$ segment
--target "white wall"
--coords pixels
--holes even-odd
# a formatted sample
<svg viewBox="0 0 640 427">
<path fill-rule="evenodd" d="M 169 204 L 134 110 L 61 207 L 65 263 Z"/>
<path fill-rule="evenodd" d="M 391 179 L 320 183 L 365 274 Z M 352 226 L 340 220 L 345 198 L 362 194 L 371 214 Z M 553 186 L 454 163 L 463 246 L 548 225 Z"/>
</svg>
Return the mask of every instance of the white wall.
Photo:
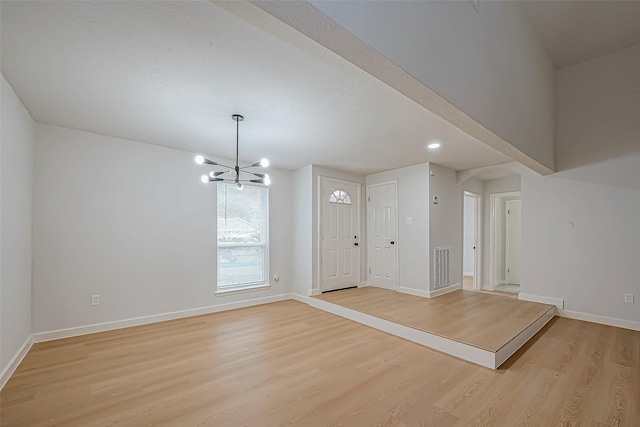
<svg viewBox="0 0 640 427">
<path fill-rule="evenodd" d="M 568 170 L 637 152 L 640 148 L 640 93 L 640 43 L 634 46 L 557 72 L 557 135 L 556 156 L 559 171 Z M 614 184 L 619 185 L 633 177 L 616 174 L 619 178 Z M 595 177 L 592 182 L 601 183 L 603 178 Z"/>
<path fill-rule="evenodd" d="M 2 75 L 0 91 L 1 95 L 0 178 L 0 372 L 4 372 L 31 334 L 32 209 L 34 157 L 34 122 L 4 77 Z"/>
<path fill-rule="evenodd" d="M 430 262 L 429 251 L 429 163 L 374 174 L 366 176 L 366 184 L 369 185 L 397 180 L 398 200 L 398 225 L 396 245 L 398 253 L 398 287 L 408 289 L 424 295 L 429 289 L 429 266 Z M 412 217 L 412 224 L 408 226 L 405 222 L 406 217 Z"/>
<path fill-rule="evenodd" d="M 386 2 L 356 1 L 342 2 L 313 0 L 312 4 L 359 38 L 484 126 L 530 157 L 552 170 L 554 165 L 554 70 L 551 59 L 543 48 L 518 2 L 480 2 L 479 14 L 468 1 L 430 2 Z M 363 52 L 351 52 L 356 59 Z M 305 16 L 297 27 L 304 27 Z"/>
<path fill-rule="evenodd" d="M 433 260 L 434 248 L 439 247 L 450 247 L 449 261 L 450 265 L 449 280 L 449 285 L 462 285 L 462 254 L 463 232 L 463 190 L 457 183 L 457 176 L 454 170 L 432 163 L 428 165 L 433 174 L 429 179 L 429 225 L 430 259 Z M 435 265 L 431 262 L 430 275 L 430 291 L 435 290 Z M 437 205 L 432 202 L 435 195 L 439 201 Z"/>
<path fill-rule="evenodd" d="M 557 155 L 559 164 L 565 170 L 552 176 L 541 177 L 533 173 L 522 175 L 523 205 L 522 276 L 521 293 L 564 299 L 567 310 L 631 321 L 640 328 L 640 277 L 638 269 L 640 252 L 640 119 L 640 44 L 627 49 L 561 70 L 557 73 L 558 103 Z M 634 293 L 637 301 L 633 305 L 623 303 L 624 293 Z"/>
<path fill-rule="evenodd" d="M 313 190 L 313 179 L 312 166 L 308 165 L 294 172 L 292 178 L 292 216 L 293 222 L 292 245 L 292 292 L 299 295 L 306 296 L 311 292 L 313 280 L 313 245 L 314 239 L 313 234 Z"/>
<path fill-rule="evenodd" d="M 202 184 L 199 179 L 206 167 L 195 165 L 192 153 L 38 123 L 36 131 L 34 190 L 33 333 L 205 307 L 291 292 L 291 191 L 292 173 L 271 168 L 270 205 L 270 277 L 277 273 L 281 279 L 268 290 L 216 297 L 216 186 Z M 89 297 L 95 294 L 101 295 L 101 305 L 92 307 Z"/>
<path fill-rule="evenodd" d="M 473 276 L 475 273 L 475 258 L 474 254 L 475 228 L 475 208 L 476 200 L 469 196 L 464 196 L 463 217 L 463 274 Z"/>
</svg>

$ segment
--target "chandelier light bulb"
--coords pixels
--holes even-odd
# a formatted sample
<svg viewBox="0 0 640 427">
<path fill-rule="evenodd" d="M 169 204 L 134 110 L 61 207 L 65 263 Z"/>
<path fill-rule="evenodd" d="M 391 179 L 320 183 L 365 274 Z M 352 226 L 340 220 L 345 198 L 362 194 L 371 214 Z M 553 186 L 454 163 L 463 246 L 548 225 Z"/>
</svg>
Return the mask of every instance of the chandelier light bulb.
<svg viewBox="0 0 640 427">
<path fill-rule="evenodd" d="M 270 178 L 268 174 L 265 174 L 265 176 L 263 180 L 263 183 L 268 186 L 271 182 Z"/>
<path fill-rule="evenodd" d="M 265 158 L 261 159 L 260 164 L 260 165 L 265 168 L 269 166 L 269 164 L 270 164 L 268 159 Z"/>
<path fill-rule="evenodd" d="M 210 177 L 206 175 L 202 175 L 201 180 L 203 183 L 207 183 L 210 182 L 209 178 Z"/>
<path fill-rule="evenodd" d="M 239 182 L 236 184 L 236 188 L 239 190 L 243 190 L 243 184 Z"/>
<path fill-rule="evenodd" d="M 196 164 L 201 165 L 203 164 L 205 160 L 203 156 L 201 155 L 197 155 L 195 158 L 195 160 Z"/>
</svg>

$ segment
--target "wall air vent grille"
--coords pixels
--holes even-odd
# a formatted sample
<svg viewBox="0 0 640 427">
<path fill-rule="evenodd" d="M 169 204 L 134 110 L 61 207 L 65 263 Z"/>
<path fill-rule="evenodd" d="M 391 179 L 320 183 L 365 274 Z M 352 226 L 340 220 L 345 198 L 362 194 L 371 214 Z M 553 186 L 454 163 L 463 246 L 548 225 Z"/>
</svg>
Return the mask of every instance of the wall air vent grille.
<svg viewBox="0 0 640 427">
<path fill-rule="evenodd" d="M 450 248 L 446 247 L 435 247 L 434 250 L 434 260 L 435 274 L 434 280 L 436 289 L 449 285 L 449 262 Z"/>
</svg>

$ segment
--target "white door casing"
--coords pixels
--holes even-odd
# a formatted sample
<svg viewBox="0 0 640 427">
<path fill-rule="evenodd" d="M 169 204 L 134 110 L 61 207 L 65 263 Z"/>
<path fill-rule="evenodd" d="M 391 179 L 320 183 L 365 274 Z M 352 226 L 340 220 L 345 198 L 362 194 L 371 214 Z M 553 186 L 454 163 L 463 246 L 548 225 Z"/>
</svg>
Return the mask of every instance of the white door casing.
<svg viewBox="0 0 640 427">
<path fill-rule="evenodd" d="M 397 186 L 396 181 L 367 186 L 367 193 L 368 260 L 369 266 L 368 285 L 397 291 Z"/>
<path fill-rule="evenodd" d="M 472 243 L 473 251 L 473 289 L 481 290 L 482 264 L 482 195 L 466 191 L 463 192 L 463 197 L 473 201 L 473 239 Z"/>
<path fill-rule="evenodd" d="M 521 246 L 521 200 L 511 200 L 506 202 L 507 215 L 506 226 L 506 245 L 505 256 L 506 272 L 505 276 L 508 284 L 520 284 Z"/>
<path fill-rule="evenodd" d="M 323 292 L 355 286 L 359 285 L 360 267 L 360 252 L 359 248 L 360 234 L 360 184 L 320 176 L 320 209 L 321 213 L 320 226 L 320 288 Z"/>
</svg>

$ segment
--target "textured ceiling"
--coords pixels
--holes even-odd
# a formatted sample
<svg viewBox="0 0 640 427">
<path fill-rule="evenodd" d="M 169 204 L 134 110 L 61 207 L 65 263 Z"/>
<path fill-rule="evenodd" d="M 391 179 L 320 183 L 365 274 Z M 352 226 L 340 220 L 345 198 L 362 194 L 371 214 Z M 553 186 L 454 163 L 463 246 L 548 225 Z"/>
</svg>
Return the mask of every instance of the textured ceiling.
<svg viewBox="0 0 640 427">
<path fill-rule="evenodd" d="M 617 0 L 601 1 L 528 1 L 521 2 L 536 31 L 538 36 L 553 60 L 556 68 L 561 69 L 640 43 L 640 1 L 621 1 Z"/>
<path fill-rule="evenodd" d="M 247 162 L 267 156 L 277 168 L 296 169 L 310 163 L 363 173 L 368 173 L 431 161 L 459 170 L 506 162 L 511 159 L 486 146 L 369 75 L 266 14 L 250 22 L 211 2 L 1 2 L 2 72 L 36 121 L 232 159 L 235 154 L 235 124 L 229 116 L 238 112 L 246 117 L 240 128 L 240 159 Z M 425 145 L 436 138 L 444 143 L 439 152 L 428 152 Z"/>
</svg>

